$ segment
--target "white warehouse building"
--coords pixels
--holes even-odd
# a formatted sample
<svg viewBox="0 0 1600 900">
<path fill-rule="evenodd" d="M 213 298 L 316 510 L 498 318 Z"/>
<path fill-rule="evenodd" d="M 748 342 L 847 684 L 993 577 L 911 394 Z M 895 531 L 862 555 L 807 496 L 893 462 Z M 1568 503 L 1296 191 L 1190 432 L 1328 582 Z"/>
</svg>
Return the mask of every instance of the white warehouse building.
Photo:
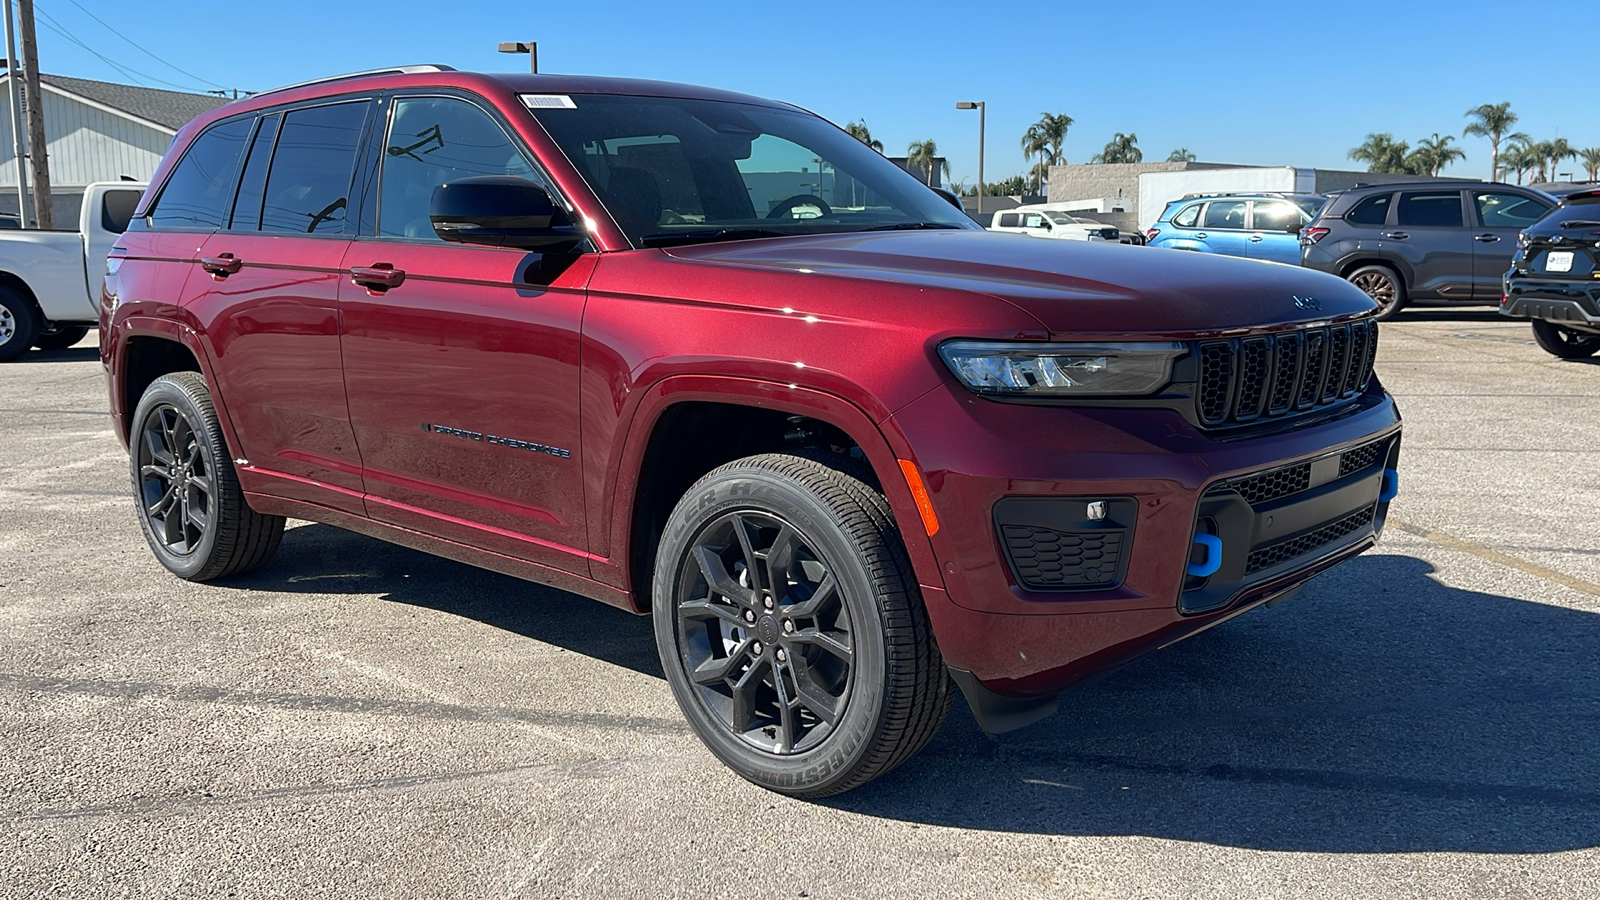
<svg viewBox="0 0 1600 900">
<path fill-rule="evenodd" d="M 195 116 L 228 102 L 218 96 L 161 90 L 42 73 L 43 108 L 56 228 L 75 227 L 84 187 L 93 182 L 125 180 L 148 181 L 178 129 Z M 0 213 L 14 214 L 18 211 L 17 169 L 8 104 L 9 76 L 0 65 L 0 170 Z M 23 144 L 26 148 L 26 126 L 24 118 Z"/>
</svg>

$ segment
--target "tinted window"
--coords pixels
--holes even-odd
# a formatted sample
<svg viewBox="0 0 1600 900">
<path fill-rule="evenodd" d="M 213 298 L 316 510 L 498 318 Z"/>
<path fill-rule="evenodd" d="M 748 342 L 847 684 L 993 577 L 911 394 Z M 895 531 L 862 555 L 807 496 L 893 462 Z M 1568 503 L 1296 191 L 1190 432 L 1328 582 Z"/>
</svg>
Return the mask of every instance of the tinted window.
<svg viewBox="0 0 1600 900">
<path fill-rule="evenodd" d="M 998 227 L 1020 227 L 1021 218 L 1019 214 L 1015 213 L 1005 213 L 1000 214 Z"/>
<path fill-rule="evenodd" d="M 342 233 L 344 226 L 357 147 L 368 106 L 365 101 L 290 111 L 285 116 L 267 177 L 261 225 L 261 231 L 287 233 Z"/>
<path fill-rule="evenodd" d="M 1381 194 L 1372 196 L 1358 202 L 1345 216 L 1347 222 L 1360 225 L 1381 225 L 1385 223 L 1393 196 L 1392 194 Z"/>
<path fill-rule="evenodd" d="M 1519 194 L 1488 192 L 1474 192 L 1474 201 L 1480 222 L 1486 227 L 1523 228 L 1543 217 L 1551 207 L 1541 202 Z"/>
<path fill-rule="evenodd" d="M 143 191 L 131 190 L 111 190 L 104 195 L 101 220 L 101 227 L 106 231 L 119 234 L 126 231 Z"/>
<path fill-rule="evenodd" d="M 1173 224 L 1182 227 L 1194 227 L 1198 221 L 1201 204 L 1193 204 L 1181 210 L 1172 220 Z"/>
<path fill-rule="evenodd" d="M 1232 229 L 1244 229 L 1245 222 L 1246 201 L 1238 200 L 1213 201 L 1207 206 L 1204 216 L 1204 227 L 1209 228 Z"/>
<path fill-rule="evenodd" d="M 282 119 L 282 115 L 271 115 L 261 120 L 249 151 L 231 217 L 230 228 L 236 230 L 255 230 L 259 229 L 267 168 L 271 161 L 273 145 Z"/>
<path fill-rule="evenodd" d="M 1423 227 L 1460 227 L 1462 223 L 1461 198 L 1458 191 L 1444 192 L 1408 192 L 1400 194 L 1397 223 L 1402 226 Z"/>
<path fill-rule="evenodd" d="M 536 179 L 534 171 L 519 148 L 487 113 L 470 103 L 454 98 L 403 98 L 396 101 L 387 139 L 379 191 L 379 234 L 389 237 L 436 238 L 428 213 L 434 188 L 458 178 L 487 175 L 509 175 Z"/>
<path fill-rule="evenodd" d="M 248 117 L 225 122 L 212 127 L 197 138 L 174 169 L 149 217 L 151 226 L 158 228 L 217 228 L 222 222 L 228 201 L 231 197 L 240 159 L 254 122 L 253 118 Z"/>
<path fill-rule="evenodd" d="M 1253 212 L 1253 229 L 1258 231 L 1285 232 L 1292 228 L 1298 232 L 1301 222 L 1301 217 L 1298 206 L 1285 201 L 1255 201 Z"/>
</svg>

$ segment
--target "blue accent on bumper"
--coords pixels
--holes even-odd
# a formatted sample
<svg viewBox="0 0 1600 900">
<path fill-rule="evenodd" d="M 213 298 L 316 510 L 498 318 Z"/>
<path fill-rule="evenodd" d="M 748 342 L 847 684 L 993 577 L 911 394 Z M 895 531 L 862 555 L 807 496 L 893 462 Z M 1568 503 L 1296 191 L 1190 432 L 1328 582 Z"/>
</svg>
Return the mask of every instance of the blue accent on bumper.
<svg viewBox="0 0 1600 900">
<path fill-rule="evenodd" d="M 1186 569 L 1188 575 L 1199 577 L 1207 577 L 1217 572 L 1222 564 L 1222 541 L 1219 536 L 1208 534 L 1195 534 L 1193 543 L 1203 545 L 1207 550 L 1207 556 L 1204 562 L 1190 562 Z"/>
<path fill-rule="evenodd" d="M 1380 502 L 1389 502 L 1397 496 L 1399 488 L 1398 481 L 1398 472 L 1394 469 L 1385 469 L 1383 473 L 1383 481 L 1379 499 Z"/>
</svg>

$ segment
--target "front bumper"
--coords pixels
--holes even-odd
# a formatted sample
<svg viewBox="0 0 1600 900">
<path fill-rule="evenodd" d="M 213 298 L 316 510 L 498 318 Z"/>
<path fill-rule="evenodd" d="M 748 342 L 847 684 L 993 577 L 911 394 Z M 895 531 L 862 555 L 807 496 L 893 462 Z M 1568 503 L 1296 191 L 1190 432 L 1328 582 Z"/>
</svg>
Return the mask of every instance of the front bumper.
<svg viewBox="0 0 1600 900">
<path fill-rule="evenodd" d="M 1333 415 L 1247 436 L 1210 434 L 1195 427 L 1174 411 L 1158 409 L 1093 409 L 999 403 L 951 390 L 935 390 L 891 418 L 916 455 L 942 528 L 931 539 L 943 583 L 922 586 L 941 649 L 950 666 L 998 694 L 1014 697 L 1049 696 L 1089 676 L 1124 663 L 1298 588 L 1306 579 L 1372 546 L 1382 527 L 1398 449 L 1400 422 L 1395 405 L 1373 378 L 1366 392 Z M 1018 529 L 1037 529 L 1056 563 L 1090 561 L 1089 577 L 1063 577 L 1018 565 Z M 1016 498 L 1056 502 L 1068 512 L 1051 520 L 1036 502 L 1018 519 Z M 1222 553 L 1214 562 L 1194 544 L 1197 532 L 1218 535 Z M 1293 490 L 1268 490 L 1264 481 L 1285 480 Z M 1087 509 L 1093 502 L 1103 503 L 1098 520 Z"/>
</svg>

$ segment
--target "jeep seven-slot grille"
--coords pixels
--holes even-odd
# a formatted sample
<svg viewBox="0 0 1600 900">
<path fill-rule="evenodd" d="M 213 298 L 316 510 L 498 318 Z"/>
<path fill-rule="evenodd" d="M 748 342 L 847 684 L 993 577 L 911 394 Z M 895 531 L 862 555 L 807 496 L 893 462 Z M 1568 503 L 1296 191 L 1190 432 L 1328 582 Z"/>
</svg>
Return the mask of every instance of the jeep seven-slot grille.
<svg viewBox="0 0 1600 900">
<path fill-rule="evenodd" d="M 1247 423 L 1325 407 L 1350 399 L 1364 389 L 1371 374 L 1376 354 L 1377 322 L 1371 319 L 1266 336 L 1202 342 L 1199 347 L 1200 371 L 1196 398 L 1201 424 L 1212 427 Z"/>
</svg>

